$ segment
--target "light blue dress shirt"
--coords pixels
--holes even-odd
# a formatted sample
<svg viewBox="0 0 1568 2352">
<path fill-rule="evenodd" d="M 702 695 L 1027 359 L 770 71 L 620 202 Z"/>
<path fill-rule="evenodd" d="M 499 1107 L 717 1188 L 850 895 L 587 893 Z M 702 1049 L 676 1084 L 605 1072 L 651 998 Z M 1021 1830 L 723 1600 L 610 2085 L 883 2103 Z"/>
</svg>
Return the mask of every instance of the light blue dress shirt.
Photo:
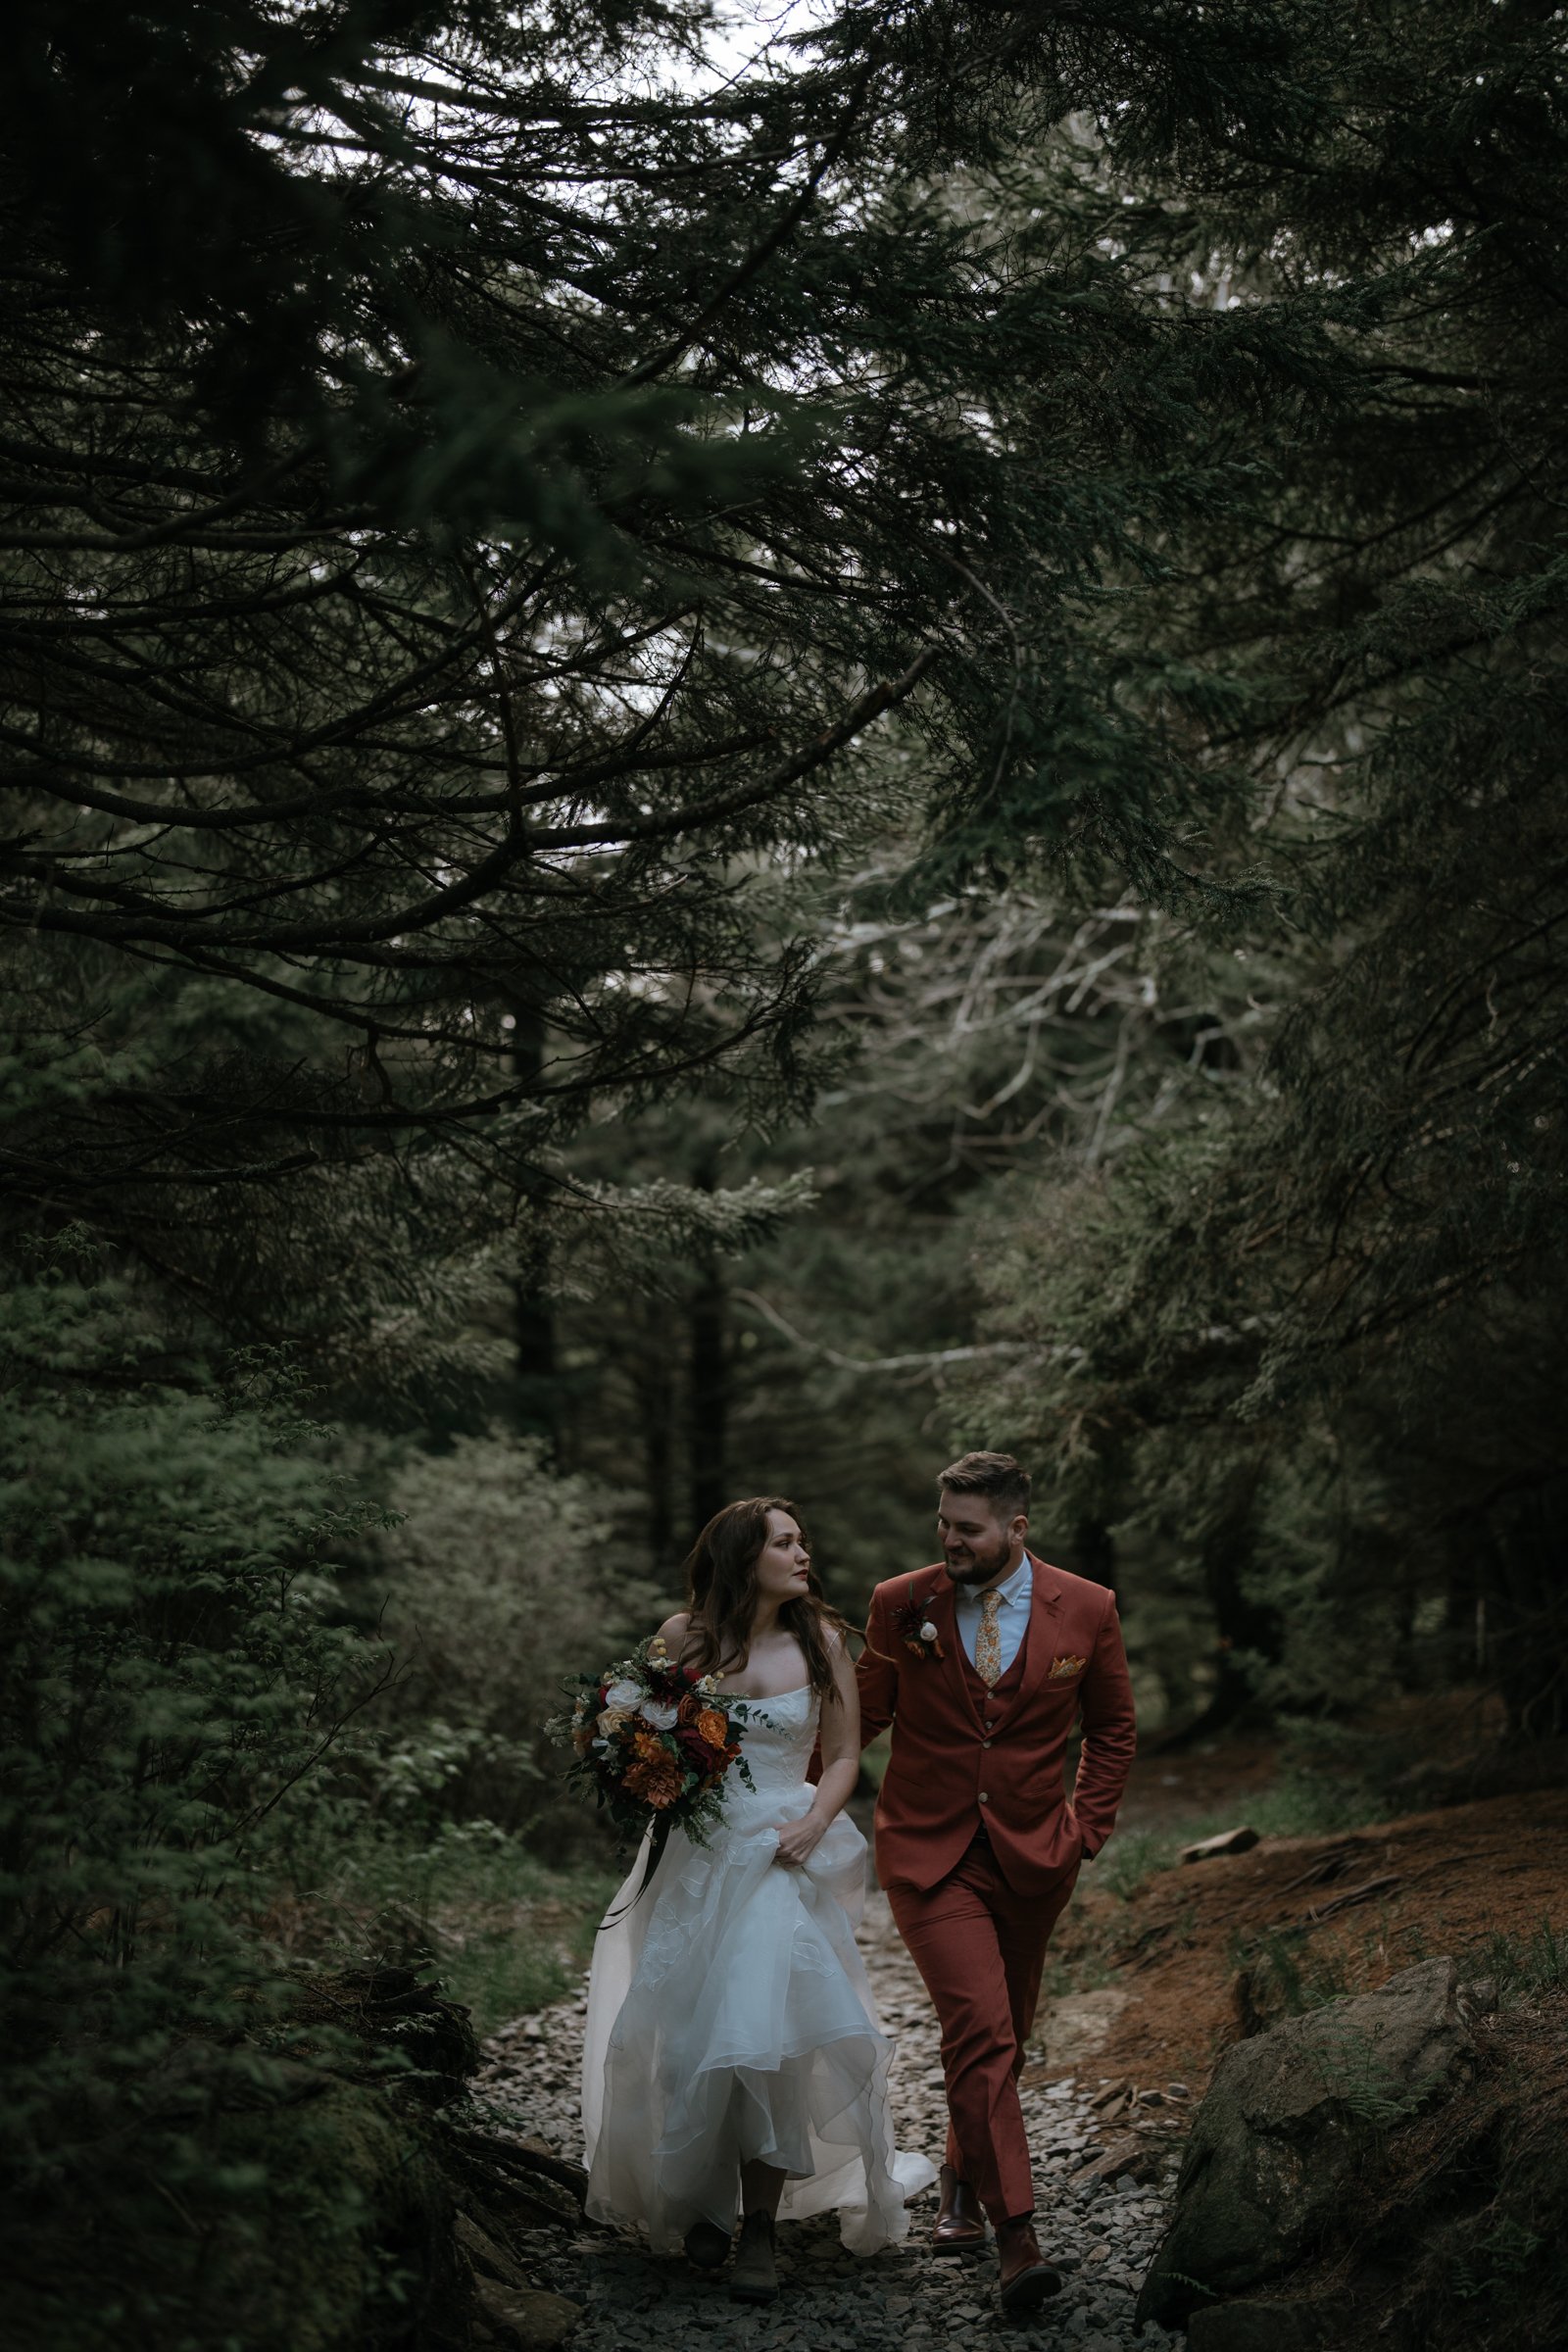
<svg viewBox="0 0 1568 2352">
<path fill-rule="evenodd" d="M 1033 1588 L 1032 1563 L 1026 1550 L 1018 1568 L 996 1589 L 999 1595 L 998 1628 L 1001 1677 L 1005 1675 L 1022 1645 L 1028 1623 Z M 982 1595 L 966 1588 L 955 1586 L 956 1625 L 971 1664 L 975 1662 L 976 1643 L 982 1617 Z"/>
</svg>

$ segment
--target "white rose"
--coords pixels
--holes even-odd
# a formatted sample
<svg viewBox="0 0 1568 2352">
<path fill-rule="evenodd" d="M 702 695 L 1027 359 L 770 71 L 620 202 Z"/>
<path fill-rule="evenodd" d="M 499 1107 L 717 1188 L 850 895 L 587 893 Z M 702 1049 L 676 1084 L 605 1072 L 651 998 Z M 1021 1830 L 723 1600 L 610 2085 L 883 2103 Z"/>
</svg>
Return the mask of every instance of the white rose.
<svg viewBox="0 0 1568 2352">
<path fill-rule="evenodd" d="M 921 1623 L 919 1630 L 919 1637 L 923 1642 L 934 1642 L 938 1638 L 938 1629 L 935 1624 L 928 1620 Z"/>
<path fill-rule="evenodd" d="M 641 1717 L 657 1730 L 666 1731 L 674 1727 L 679 1716 L 676 1705 L 659 1702 L 650 1698 L 643 1701 L 639 1710 Z"/>
<path fill-rule="evenodd" d="M 643 1696 L 642 1687 L 638 1682 L 622 1679 L 610 1684 L 605 1694 L 605 1704 L 608 1709 L 628 1712 L 635 1710 L 639 1705 Z"/>
</svg>

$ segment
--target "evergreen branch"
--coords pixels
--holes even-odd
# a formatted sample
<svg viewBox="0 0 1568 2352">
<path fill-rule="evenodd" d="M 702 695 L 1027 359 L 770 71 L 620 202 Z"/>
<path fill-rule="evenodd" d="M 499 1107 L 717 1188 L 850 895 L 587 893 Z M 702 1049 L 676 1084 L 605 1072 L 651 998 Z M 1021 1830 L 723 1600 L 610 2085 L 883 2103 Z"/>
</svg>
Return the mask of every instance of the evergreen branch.
<svg viewBox="0 0 1568 2352">
<path fill-rule="evenodd" d="M 812 773 L 889 710 L 906 700 L 945 649 L 935 644 L 925 647 L 896 679 L 880 683 L 860 697 L 840 719 L 761 782 L 716 797 L 666 816 L 652 816 L 567 828 L 534 831 L 529 846 L 540 851 L 656 841 L 698 832 L 779 798 L 789 787 Z"/>
<path fill-rule="evenodd" d="M 935 1375 L 947 1366 L 1006 1358 L 1036 1357 L 1049 1352 L 1030 1343 L 998 1342 L 876 1357 L 857 1357 L 810 1339 L 797 1331 L 764 1298 L 750 1289 L 736 1288 L 731 1295 L 756 1312 L 794 1347 L 841 1369 L 861 1373 L 908 1372 Z"/>
</svg>

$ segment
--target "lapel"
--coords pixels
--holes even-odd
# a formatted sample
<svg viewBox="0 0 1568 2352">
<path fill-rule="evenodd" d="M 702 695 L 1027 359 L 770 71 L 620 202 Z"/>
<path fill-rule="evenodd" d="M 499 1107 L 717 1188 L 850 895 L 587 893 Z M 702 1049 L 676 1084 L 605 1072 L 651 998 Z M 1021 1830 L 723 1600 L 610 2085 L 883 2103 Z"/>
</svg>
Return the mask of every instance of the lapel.
<svg viewBox="0 0 1568 2352">
<path fill-rule="evenodd" d="M 956 1625 L 955 1588 L 941 1567 L 910 1579 L 911 1594 L 937 1629 L 944 1655 L 941 1661 L 926 1661 L 917 1671 L 942 1674 L 948 1688 L 956 1693 L 959 1703 L 978 1727 L 980 1720 L 960 1636 Z"/>
<path fill-rule="evenodd" d="M 1022 1676 L 1012 1703 L 1021 1706 L 1045 1679 L 1055 1652 L 1055 1620 L 1062 1603 L 1062 1589 L 1054 1571 L 1031 1552 L 1033 1584 L 1027 1645 Z"/>
</svg>

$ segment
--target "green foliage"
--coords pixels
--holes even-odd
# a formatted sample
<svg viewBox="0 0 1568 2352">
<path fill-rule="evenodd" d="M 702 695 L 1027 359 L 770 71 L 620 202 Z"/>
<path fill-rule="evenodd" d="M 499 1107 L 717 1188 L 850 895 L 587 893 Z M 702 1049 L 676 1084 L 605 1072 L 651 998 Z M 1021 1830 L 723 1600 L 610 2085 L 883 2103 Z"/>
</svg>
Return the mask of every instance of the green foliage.
<svg viewBox="0 0 1568 2352">
<path fill-rule="evenodd" d="M 5 2230 L 30 2277 L 63 2218 L 95 2235 L 94 2284 L 58 2340 L 86 2345 L 172 2321 L 192 2287 L 202 2230 L 178 2219 L 192 2199 L 219 2232 L 249 2230 L 264 2172 L 215 2156 L 213 2136 L 229 2111 L 274 2098 L 290 2035 L 244 1920 L 269 1883 L 278 1828 L 385 1678 L 385 1651 L 335 1620 L 329 1567 L 336 1549 L 361 1539 L 382 1514 L 345 1492 L 324 1441 L 275 1372 L 255 1364 L 220 1392 L 189 1370 L 182 1390 L 158 1377 L 165 1349 L 121 1285 L 84 1283 L 61 1265 L 11 1293 L 0 1360 L 0 2010 L 8 2059 L 4 2107 Z M 235 2032 L 255 2018 L 260 2039 Z"/>
<path fill-rule="evenodd" d="M 382 1656 L 332 1619 L 327 1568 L 334 1548 L 359 1539 L 383 1514 L 345 1494 L 316 1430 L 271 1378 L 215 1395 L 193 1378 L 186 1393 L 136 1379 L 145 1341 L 110 1284 L 87 1290 L 62 1279 L 11 1294 L 0 1410 L 6 1633 L 7 1849 L 16 1956 L 77 1953 L 91 1981 L 164 1941 L 172 1906 L 215 1900 L 229 1872 L 250 1868 L 265 1848 L 269 1817 L 382 1678 Z"/>
<path fill-rule="evenodd" d="M 1254 1057 L 1257 1020 L 1241 997 L 1217 1004 L 1191 992 L 1174 928 L 1127 904 L 1077 915 L 1045 889 L 963 887 L 908 915 L 887 910 L 892 852 L 842 885 L 820 872 L 811 881 L 823 986 L 818 1026 L 833 1059 L 808 1127 L 735 1138 L 722 1100 L 592 1128 L 572 1147 L 574 1168 L 627 1182 L 653 1166 L 709 1172 L 730 1186 L 751 1172 L 810 1174 L 812 1200 L 726 1264 L 692 1258 L 683 1280 L 639 1297 L 620 1291 L 560 1303 L 560 1426 L 573 1459 L 643 1488 L 656 1558 L 678 1560 L 703 1513 L 685 1501 L 693 1472 L 719 1443 L 732 1491 L 796 1494 L 835 1596 L 858 1611 L 873 1582 L 929 1558 L 935 1469 L 954 1449 L 954 1400 L 977 1367 L 1004 1398 L 1010 1361 L 1034 1354 L 1028 1340 L 977 1338 L 976 1315 L 1011 1261 L 1006 1223 L 1012 1173 L 1049 1151 L 1115 1162 L 1142 1122 L 1158 1119 L 1195 1056 L 1208 1069 Z M 1185 1663 L 1194 1643 L 1192 1600 L 1178 1591 L 1165 1620 L 1140 1592 L 1144 1657 Z M 705 1304 L 724 1325 L 722 1428 L 710 1394 L 699 1397 L 689 1344 Z M 1037 1523 L 1051 1557 L 1099 1574 L 1093 1509 Z M 1150 965 L 1169 973 L 1156 992 Z"/>
<path fill-rule="evenodd" d="M 122 2249 L 120 2327 L 162 2327 L 181 2346 L 251 2352 L 340 2352 L 346 2347 L 408 2344 L 416 2327 L 438 2333 L 461 2288 L 450 2246 L 450 2192 L 435 2156 L 396 2098 L 367 2082 L 317 2077 L 242 2106 L 230 2103 L 199 2132 L 207 2169 L 180 2188 L 189 2243 Z M 124 2340 L 112 2332 L 87 2342 Z"/>
<path fill-rule="evenodd" d="M 1484 2233 L 1479 2233 L 1453 2258 L 1452 2292 L 1464 2300 L 1510 2294 L 1529 2272 L 1544 2239 L 1514 2216 L 1504 2214 Z"/>
<path fill-rule="evenodd" d="M 1352 1988 L 1346 1962 L 1339 1952 L 1325 1951 L 1312 1943 L 1309 1929 L 1270 1928 L 1251 1936 L 1233 1937 L 1230 1954 L 1233 1966 L 1247 1973 L 1250 2005 L 1254 2015 L 1272 2023 L 1280 2015 L 1298 2016 L 1346 1996 Z"/>
<path fill-rule="evenodd" d="M 1008 1201 L 1006 1241 L 986 1268 L 991 1337 L 1018 1351 L 962 1415 L 1049 1460 L 1069 1513 L 1090 1506 L 1211 1612 L 1223 1649 L 1182 1696 L 1219 1720 L 1252 1700 L 1351 1713 L 1381 1676 L 1418 1685 L 1478 1666 L 1501 1685 L 1514 1737 L 1559 1733 L 1565 1706 L 1563 1350 L 1565 910 L 1560 749 L 1568 704 L 1563 520 L 1568 450 L 1551 387 L 1563 368 L 1561 311 L 1542 290 L 1562 270 L 1562 215 L 1539 200 L 1565 156 L 1554 35 L 1538 15 L 1481 7 L 1391 9 L 1303 30 L 1303 52 L 1335 56 L 1338 87 L 1296 148 L 1254 148 L 1232 172 L 1145 171 L 1124 231 L 1158 281 L 1240 310 L 1262 347 L 1310 315 L 1348 368 L 1289 439 L 1258 431 L 1255 506 L 1184 535 L 1181 559 L 1135 614 L 1152 633 L 1214 782 L 1247 767 L 1259 795 L 1249 831 L 1210 833 L 1211 854 L 1269 885 L 1195 981 L 1219 1014 L 1243 990 L 1256 1014 L 1242 1064 L 1197 1071 L 1104 1174 L 1068 1155 Z"/>
<path fill-rule="evenodd" d="M 487 1 L 291 14 L 246 0 L 143 10 L 128 78 L 119 11 L 96 0 L 64 32 L 29 0 L 1 115 L 0 208 L 18 271 L 4 363 L 26 416 L 0 497 L 0 653 L 18 813 L 0 899 L 16 1092 L 6 1149 L 11 1185 L 44 1216 L 78 1215 L 251 1340 L 294 1337 L 334 1393 L 425 1387 L 413 1411 L 503 1372 L 475 1327 L 507 1284 L 581 1272 L 581 1225 L 605 1225 L 560 1157 L 590 1117 L 635 1115 L 700 1080 L 760 1121 L 806 1103 L 819 971 L 788 886 L 804 866 L 934 827 L 944 873 L 1050 854 L 1088 874 L 1134 869 L 1169 899 L 1201 895 L 1170 834 L 1203 778 L 1143 678 L 1139 631 L 1105 627 L 1192 520 L 1218 521 L 1250 485 L 1235 426 L 1263 414 L 1285 432 L 1336 358 L 1314 321 L 1289 321 L 1274 352 L 1228 312 L 1151 301 L 1113 175 L 1162 153 L 1222 173 L 1238 124 L 1293 148 L 1318 103 L 1284 64 L 1297 12 L 1259 0 L 1181 24 L 1093 7 L 1070 26 L 927 0 L 906 16 L 849 6 L 724 72 L 704 56 L 708 12 L 675 0 L 523 13 Z M 693 1197 L 680 1220 L 722 1246 L 744 1217 Z M 679 1240 L 670 1190 L 656 1179 L 631 1209 Z"/>
<path fill-rule="evenodd" d="M 616 1533 L 621 1499 L 582 1477 L 563 1477 L 547 1469 L 543 1446 L 494 1431 L 457 1439 L 443 1452 L 408 1451 L 388 1482 L 399 1523 L 382 1538 L 369 1582 L 380 1627 L 402 1661 L 398 1683 L 377 1711 L 376 1804 L 416 1836 L 437 1819 L 480 1816 L 507 1831 L 529 1827 L 532 1838 L 562 1851 L 583 1825 L 559 1799 L 560 1762 L 545 1742 L 544 1720 L 559 1709 L 564 1678 L 597 1669 L 624 1640 L 662 1613 L 659 1592 L 639 1576 L 640 1554 L 628 1561 Z"/>
<path fill-rule="evenodd" d="M 1327 2088 L 1352 2121 L 1379 2138 L 1412 2117 L 1430 2097 L 1430 2086 L 1401 2081 L 1379 2048 L 1375 2035 L 1349 2022 L 1345 2013 L 1334 2008 L 1334 1994 L 1324 1996 L 1313 1986 L 1304 2005 L 1324 2007 L 1313 2053 Z"/>
<path fill-rule="evenodd" d="M 720 74 L 687 1 L 176 9 L 21 6 L 0 111 L 0 195 L 14 293 L 0 334 L 15 412 L 0 493 L 0 672 L 13 806 L 0 887 L 0 1248 L 15 1284 L 0 1380 L 0 1726 L 12 2235 L 74 2201 L 131 2285 L 81 2300 L 80 2342 L 259 2330 L 268 2232 L 315 2231 L 347 2314 L 375 2295 L 368 2205 L 391 2195 L 373 2118 L 342 2173 L 276 2117 L 224 2142 L 244 2092 L 280 2104 L 269 1936 L 306 1957 L 432 1942 L 491 2013 L 558 1982 L 594 1895 L 546 1892 L 516 1840 L 552 1844 L 533 1732 L 552 1681 L 639 1631 L 695 1524 L 735 1486 L 801 1492 L 841 1597 L 923 1554 L 930 1469 L 970 1439 L 1035 1454 L 1044 1548 L 1121 1585 L 1141 1687 L 1173 1719 L 1258 1703 L 1330 1732 L 1392 1684 L 1493 1674 L 1520 1736 L 1565 1723 L 1563 627 L 1560 29 L 1548 11 L 1229 0 L 1199 10 L 839 9 Z M 1257 1826 L 1324 1828 L 1366 1799 L 1330 1752 Z M 377 1436 L 339 1443 L 302 1418 L 300 1377 Z M 369 1459 L 403 1523 L 349 1499 L 340 1465 Z"/>
<path fill-rule="evenodd" d="M 406 1521 L 349 1492 L 340 1438 L 305 1417 L 287 1370 L 260 1355 L 233 1358 L 220 1387 L 186 1359 L 178 1388 L 167 1339 L 133 1287 L 95 1279 L 80 1236 L 38 1253 L 34 1279 L 12 1290 L 0 1356 L 0 2018 L 9 2050 L 3 2116 L 7 2261 L 28 2278 L 28 2338 L 53 2352 L 87 2352 L 152 2330 L 192 2351 L 396 2340 L 441 2269 L 440 2193 L 402 2113 L 357 2082 L 366 2061 L 319 2025 L 294 2022 L 299 1972 L 386 1955 L 429 1963 L 487 2029 L 564 1990 L 583 1962 L 612 1883 L 602 1867 L 548 1873 L 493 1824 L 441 1818 L 474 1809 L 477 1753 L 525 1820 L 534 1724 L 562 1647 L 590 1637 L 612 1589 L 593 1578 L 597 1496 L 488 1439 L 403 1471 Z M 432 1720 L 429 1689 L 401 1726 L 376 1719 L 403 1641 L 411 1678 L 440 1681 L 461 1731 Z M 393 1627 L 364 1622 L 353 1574 L 379 1542 L 395 1545 Z M 88 2229 L 91 2260 L 71 2251 Z"/>
<path fill-rule="evenodd" d="M 1484 1943 L 1473 1973 L 1492 1980 L 1500 2005 L 1507 2005 L 1568 1987 L 1568 1931 L 1556 1927 L 1545 1917 L 1529 1936 L 1512 1936 L 1494 1933 Z"/>
<path fill-rule="evenodd" d="M 300 1930 L 318 1960 L 374 1949 L 391 1960 L 432 1971 L 450 1998 L 469 2008 L 479 2036 L 569 1993 L 591 1959 L 594 1938 L 620 1876 L 598 1854 L 555 1868 L 488 1822 L 441 1823 L 422 1842 L 411 1838 L 406 1825 L 361 1824 L 359 1835 L 335 1847 L 331 1878 L 301 1916 Z"/>
<path fill-rule="evenodd" d="M 1173 1834 L 1145 1830 L 1120 1830 L 1096 1859 L 1094 1877 L 1095 1887 L 1103 1887 L 1123 1902 L 1130 1899 L 1152 1876 L 1175 1863 L 1179 1841 Z"/>
</svg>

